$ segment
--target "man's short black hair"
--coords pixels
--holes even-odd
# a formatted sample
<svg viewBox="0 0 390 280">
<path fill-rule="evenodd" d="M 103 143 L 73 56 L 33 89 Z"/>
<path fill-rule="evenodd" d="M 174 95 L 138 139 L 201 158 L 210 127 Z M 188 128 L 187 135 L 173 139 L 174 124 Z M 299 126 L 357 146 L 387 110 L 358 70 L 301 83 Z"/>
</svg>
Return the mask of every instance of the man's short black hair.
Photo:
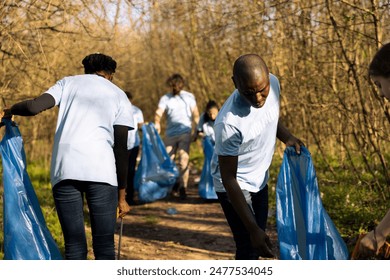
<svg viewBox="0 0 390 280">
<path fill-rule="evenodd" d="M 233 66 L 233 77 L 237 78 L 248 75 L 248 73 L 254 69 L 258 69 L 262 71 L 267 75 L 268 75 L 269 71 L 267 66 L 263 59 L 258 55 L 256 54 L 247 54 L 240 56 L 235 62 Z"/>
<path fill-rule="evenodd" d="M 82 60 L 82 63 L 84 67 L 84 70 L 85 74 L 92 74 L 96 73 L 100 71 L 104 71 L 108 74 L 116 73 L 115 72 L 117 64 L 115 60 L 111 57 L 100 53 L 95 53 L 87 56 Z"/>
</svg>

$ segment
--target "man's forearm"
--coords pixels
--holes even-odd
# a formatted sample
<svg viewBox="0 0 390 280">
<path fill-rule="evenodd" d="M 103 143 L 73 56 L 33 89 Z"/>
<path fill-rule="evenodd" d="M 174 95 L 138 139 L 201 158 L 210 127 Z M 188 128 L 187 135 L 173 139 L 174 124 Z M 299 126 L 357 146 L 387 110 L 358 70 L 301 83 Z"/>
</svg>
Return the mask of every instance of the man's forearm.
<svg viewBox="0 0 390 280">
<path fill-rule="evenodd" d="M 277 130 L 277 138 L 285 144 L 292 135 L 288 129 L 279 121 L 278 123 Z"/>
<path fill-rule="evenodd" d="M 229 198 L 235 210 L 241 219 L 246 229 L 251 233 L 259 227 L 256 222 L 253 214 L 250 210 L 243 194 L 238 183 L 236 179 L 233 179 L 223 183 L 227 192 Z"/>
<path fill-rule="evenodd" d="M 49 109 L 55 106 L 55 101 L 54 97 L 47 93 L 44 93 L 44 94 L 34 99 L 26 100 L 15 104 L 10 108 L 10 112 L 14 115 L 25 116 L 34 116 L 40 113 L 45 110 Z"/>
<path fill-rule="evenodd" d="M 160 115 L 157 113 L 155 113 L 154 119 L 154 123 L 159 125 L 161 120 L 161 115 Z"/>
<path fill-rule="evenodd" d="M 114 128 L 114 145 L 113 149 L 115 160 L 117 176 L 118 184 L 118 189 L 125 189 L 127 186 L 128 159 L 127 140 L 129 127 L 125 126 L 115 125 Z"/>
<path fill-rule="evenodd" d="M 159 134 L 161 131 L 161 127 L 160 123 L 162 116 L 164 112 L 164 110 L 160 108 L 158 108 L 155 113 L 154 120 L 154 124 L 157 131 Z"/>
</svg>

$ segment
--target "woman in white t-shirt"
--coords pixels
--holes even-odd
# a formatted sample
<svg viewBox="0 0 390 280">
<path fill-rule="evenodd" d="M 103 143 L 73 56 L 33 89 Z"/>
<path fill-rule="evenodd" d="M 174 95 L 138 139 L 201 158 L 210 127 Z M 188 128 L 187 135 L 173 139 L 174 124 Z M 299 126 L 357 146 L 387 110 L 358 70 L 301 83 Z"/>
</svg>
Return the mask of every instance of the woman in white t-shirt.
<svg viewBox="0 0 390 280">
<path fill-rule="evenodd" d="M 219 107 L 214 100 L 210 100 L 206 105 L 205 111 L 201 114 L 197 128 L 197 132 L 195 140 L 199 135 L 202 139 L 202 143 L 204 160 L 200 180 L 198 186 L 198 192 L 200 197 L 206 199 L 216 199 L 217 197 L 214 189 L 212 176 L 210 170 L 211 160 L 214 150 L 215 140 L 214 123 L 219 111 Z"/>
<path fill-rule="evenodd" d="M 51 179 L 53 195 L 65 242 L 65 259 L 87 259 L 87 245 L 84 221 L 84 196 L 87 202 L 92 230 L 92 240 L 94 254 L 96 259 L 115 259 L 115 251 L 114 236 L 117 211 L 118 206 L 121 217 L 125 215 L 130 209 L 125 199 L 125 193 L 127 174 L 127 138 L 128 130 L 134 128 L 133 121 L 132 107 L 124 92 L 111 82 L 116 68 L 116 62 L 110 57 L 103 54 L 90 54 L 83 59 L 84 70 L 85 74 L 66 77 L 60 80 L 43 94 L 37 98 L 20 102 L 5 110 L 2 117 L 11 119 L 12 115 L 27 116 L 33 116 L 56 105 L 59 106 L 57 124 L 54 140 L 51 168 Z"/>
<path fill-rule="evenodd" d="M 213 125 L 214 127 L 214 122 L 216 118 L 219 111 L 219 107 L 215 101 L 214 100 L 210 100 L 206 105 L 205 111 L 200 115 L 199 121 L 197 125 L 197 136 L 204 137 L 209 137 L 213 144 L 215 143 L 215 135 Z"/>
</svg>

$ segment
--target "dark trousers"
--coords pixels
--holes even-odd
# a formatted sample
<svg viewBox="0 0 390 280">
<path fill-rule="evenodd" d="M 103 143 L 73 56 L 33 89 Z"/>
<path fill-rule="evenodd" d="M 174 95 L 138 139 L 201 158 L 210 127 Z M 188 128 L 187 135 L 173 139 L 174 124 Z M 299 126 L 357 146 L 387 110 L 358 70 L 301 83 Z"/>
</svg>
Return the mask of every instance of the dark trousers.
<svg viewBox="0 0 390 280">
<path fill-rule="evenodd" d="M 127 202 L 130 203 L 134 202 L 134 180 L 136 168 L 138 153 L 139 155 L 139 146 L 137 146 L 128 151 L 129 155 L 128 156 L 128 177 L 127 181 L 126 198 Z"/>
<path fill-rule="evenodd" d="M 238 260 L 256 260 L 260 257 L 251 244 L 250 236 L 243 223 L 230 202 L 226 192 L 217 192 L 218 199 L 220 203 L 228 223 L 231 229 L 236 246 L 236 253 L 235 258 Z M 250 209 L 254 216 L 258 226 L 265 231 L 268 217 L 268 186 L 266 185 L 261 191 L 254 193 L 243 190 L 243 193 Z"/>
<path fill-rule="evenodd" d="M 87 244 L 84 221 L 84 196 L 87 202 L 92 232 L 93 251 L 96 259 L 115 260 L 115 250 L 114 237 L 116 221 L 116 212 L 118 201 L 118 187 L 103 183 L 78 181 L 72 180 L 65 180 L 60 182 L 53 187 L 53 195 L 65 242 L 65 258 L 75 260 L 83 260 L 87 259 Z"/>
</svg>

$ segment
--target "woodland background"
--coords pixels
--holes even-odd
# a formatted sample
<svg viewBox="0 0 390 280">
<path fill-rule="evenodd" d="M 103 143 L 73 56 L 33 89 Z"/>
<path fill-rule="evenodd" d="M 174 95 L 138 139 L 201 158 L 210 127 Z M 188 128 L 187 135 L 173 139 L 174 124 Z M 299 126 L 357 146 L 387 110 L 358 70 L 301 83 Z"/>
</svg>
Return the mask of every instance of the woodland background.
<svg viewBox="0 0 390 280">
<path fill-rule="evenodd" d="M 134 94 L 133 103 L 143 110 L 145 121 L 151 121 L 159 99 L 167 90 L 164 80 L 173 73 L 181 73 L 186 79 L 186 89 L 194 93 L 201 112 L 209 99 L 214 99 L 221 105 L 234 89 L 231 80 L 232 63 L 240 54 L 256 53 L 262 56 L 271 70 L 280 79 L 282 91 L 281 115 L 284 123 L 296 135 L 302 139 L 311 152 L 318 169 L 320 184 L 326 186 L 333 194 L 332 200 L 323 199 L 334 208 L 334 217 L 342 215 L 342 209 L 350 208 L 345 220 L 353 220 L 364 214 L 371 213 L 368 219 L 374 224 L 389 206 L 390 192 L 390 133 L 390 103 L 381 98 L 367 75 L 368 64 L 380 46 L 390 41 L 390 1 L 370 0 L 272 0 L 268 1 L 234 0 L 217 1 L 213 0 L 78 0 L 70 1 L 48 0 L 5 0 L 0 3 L 0 93 L 2 99 L 0 108 L 28 98 L 35 98 L 64 76 L 84 73 L 81 61 L 87 54 L 99 52 L 112 56 L 119 64 L 113 82 Z M 49 168 L 57 112 L 55 108 L 32 118 L 15 117 L 24 138 L 28 160 L 45 169 Z M 278 142 L 277 154 L 282 157 L 284 147 Z M 364 222 L 355 226 L 355 230 L 370 226 Z M 336 191 L 336 186 L 344 191 Z"/>
</svg>

